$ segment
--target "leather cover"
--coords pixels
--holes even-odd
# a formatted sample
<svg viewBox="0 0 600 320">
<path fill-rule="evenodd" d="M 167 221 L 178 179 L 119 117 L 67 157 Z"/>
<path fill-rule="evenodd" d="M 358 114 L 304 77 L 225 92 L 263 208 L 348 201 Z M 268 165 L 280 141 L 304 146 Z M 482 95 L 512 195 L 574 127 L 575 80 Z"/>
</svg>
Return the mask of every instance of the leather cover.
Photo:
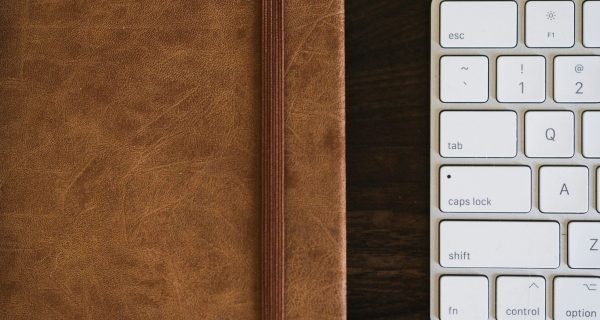
<svg viewBox="0 0 600 320">
<path fill-rule="evenodd" d="M 1 3 L 0 14 L 0 319 L 260 319 L 260 206 L 261 10 L 259 1 L 223 0 L 12 0 Z M 343 1 L 288 0 L 285 9 L 285 107 L 286 113 L 285 148 L 285 312 L 288 319 L 345 319 L 345 220 L 343 12 Z"/>
</svg>

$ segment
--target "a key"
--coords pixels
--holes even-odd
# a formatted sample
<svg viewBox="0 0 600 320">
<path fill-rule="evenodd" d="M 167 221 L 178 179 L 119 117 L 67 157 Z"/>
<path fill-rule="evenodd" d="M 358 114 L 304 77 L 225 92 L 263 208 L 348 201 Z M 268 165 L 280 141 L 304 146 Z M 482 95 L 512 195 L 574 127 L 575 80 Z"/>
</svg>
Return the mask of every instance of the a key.
<svg viewBox="0 0 600 320">
<path fill-rule="evenodd" d="M 583 115 L 583 155 L 588 158 L 600 158 L 600 111 L 586 111 Z"/>
<path fill-rule="evenodd" d="M 600 222 L 571 222 L 568 227 L 568 263 L 571 268 L 582 269 L 600 269 Z"/>
<path fill-rule="evenodd" d="M 489 294 L 489 285 L 487 277 L 477 276 L 443 276 L 440 280 L 440 316 L 441 320 L 487 320 L 489 315 L 489 304 L 488 300 Z"/>
<path fill-rule="evenodd" d="M 451 48 L 471 48 L 484 47 L 489 48 L 499 47 L 507 48 L 517 46 L 517 27 L 518 23 L 517 16 L 517 3 L 513 1 L 443 1 L 440 7 L 441 12 L 440 19 L 440 42 L 442 47 Z"/>
<path fill-rule="evenodd" d="M 440 265 L 447 268 L 520 268 L 551 269 L 558 268 L 560 261 L 560 225 L 555 222 L 478 221 L 443 221 L 440 225 Z"/>
<path fill-rule="evenodd" d="M 575 42 L 575 4 L 571 1 L 528 1 L 526 4 L 526 24 L 525 29 L 527 47 L 542 48 L 547 48 L 558 47 L 562 48 L 573 47 Z"/>
<path fill-rule="evenodd" d="M 523 166 L 443 166 L 440 171 L 440 207 L 443 212 L 465 212 L 488 213 L 502 212 L 513 213 L 526 213 L 530 211 L 532 195 L 531 184 L 531 168 Z"/>
<path fill-rule="evenodd" d="M 554 281 L 554 320 L 567 320 L 582 319 L 595 320 L 600 319 L 600 278 L 596 277 L 557 277 Z"/>
<path fill-rule="evenodd" d="M 525 152 L 528 157 L 533 157 L 546 158 L 550 157 L 559 158 L 569 158 L 574 156 L 575 148 L 575 117 L 573 112 L 567 111 L 531 111 L 526 113 L 525 120 Z"/>
<path fill-rule="evenodd" d="M 539 196 L 540 210 L 545 213 L 586 213 L 589 209 L 589 171 L 587 167 L 576 167 L 545 166 L 540 169 L 539 192 Z"/>
<path fill-rule="evenodd" d="M 496 310 L 497 320 L 546 320 L 546 285 L 544 277 L 504 276 L 497 277 L 496 300 L 497 298 Z"/>
<path fill-rule="evenodd" d="M 499 102 L 508 103 L 515 103 L 519 102 L 528 103 L 540 103 L 546 101 L 546 61 L 544 56 L 502 56 L 497 59 L 497 97 Z"/>
<path fill-rule="evenodd" d="M 600 47 L 600 1 L 585 1 L 583 5 L 584 9 L 583 14 L 583 42 L 584 46 L 596 48 Z"/>
<path fill-rule="evenodd" d="M 508 111 L 445 111 L 440 114 L 440 152 L 443 157 L 477 157 L 488 158 L 515 157 L 517 153 L 517 116 L 516 112 Z"/>
<path fill-rule="evenodd" d="M 440 97 L 443 102 L 454 103 L 464 102 L 465 103 L 486 102 L 489 97 L 489 87 L 488 83 L 489 71 L 489 62 L 487 57 L 483 56 L 446 56 L 441 58 L 440 63 L 441 67 L 440 74 Z"/>
<path fill-rule="evenodd" d="M 554 61 L 555 68 L 554 79 L 554 92 L 556 102 L 563 103 L 596 103 L 600 102 L 600 56 L 557 56 Z"/>
</svg>

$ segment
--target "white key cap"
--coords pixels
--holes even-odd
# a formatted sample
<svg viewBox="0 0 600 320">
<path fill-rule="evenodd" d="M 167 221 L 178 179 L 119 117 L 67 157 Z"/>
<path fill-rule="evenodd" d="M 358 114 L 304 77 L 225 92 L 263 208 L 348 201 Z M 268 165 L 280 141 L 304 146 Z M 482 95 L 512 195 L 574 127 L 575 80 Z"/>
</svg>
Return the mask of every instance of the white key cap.
<svg viewBox="0 0 600 320">
<path fill-rule="evenodd" d="M 570 320 L 579 319 L 595 320 L 600 319 L 600 278 L 594 277 L 556 277 L 554 283 L 554 320 Z"/>
<path fill-rule="evenodd" d="M 600 269 L 600 222 L 572 222 L 569 225 L 568 230 L 569 266 L 572 268 L 595 269 Z"/>
<path fill-rule="evenodd" d="M 524 166 L 445 166 L 440 169 L 440 207 L 443 212 L 461 212 L 494 213 L 506 212 L 525 213 L 530 212 L 532 204 L 531 168 Z"/>
<path fill-rule="evenodd" d="M 441 46 L 448 48 L 474 48 L 478 47 L 499 48 L 511 48 L 517 46 L 517 4 L 513 1 L 444 1 L 441 5 L 440 38 Z"/>
<path fill-rule="evenodd" d="M 597 198 L 597 202 L 596 207 L 597 205 L 597 211 L 600 212 L 600 166 L 597 170 L 597 176 L 596 174 L 597 180 L 596 188 L 597 192 L 597 195 L 596 200 Z"/>
<path fill-rule="evenodd" d="M 575 4 L 571 1 L 528 1 L 526 5 L 526 25 L 525 29 L 526 37 L 526 45 L 529 47 L 543 48 L 560 47 L 570 47 L 574 46 L 575 40 Z"/>
<path fill-rule="evenodd" d="M 440 152 L 443 157 L 515 157 L 517 154 L 517 114 L 512 111 L 445 111 L 440 114 Z"/>
<path fill-rule="evenodd" d="M 600 47 L 600 1 L 585 1 L 583 7 L 584 5 L 583 24 L 583 40 L 584 46 L 589 47 Z"/>
<path fill-rule="evenodd" d="M 541 277 L 520 277 L 502 276 L 497 278 L 497 302 L 496 311 L 498 320 L 546 320 L 546 287 L 545 278 Z"/>
<path fill-rule="evenodd" d="M 543 157 L 569 158 L 574 156 L 575 148 L 575 117 L 573 112 L 567 111 L 531 111 L 526 113 L 525 120 L 525 152 L 528 157 Z"/>
<path fill-rule="evenodd" d="M 489 289 L 488 278 L 481 276 L 443 276 L 440 280 L 440 316 L 441 320 L 487 320 L 489 315 L 488 296 L 489 298 Z"/>
<path fill-rule="evenodd" d="M 596 103 L 600 102 L 600 56 L 560 56 L 555 58 L 554 89 L 555 101 L 561 103 L 566 103 L 570 102 L 574 103 L 579 102 Z"/>
<path fill-rule="evenodd" d="M 545 101 L 546 97 L 546 61 L 544 56 L 503 56 L 498 58 L 497 63 L 497 97 L 499 102 L 510 103 L 522 102 L 527 103 L 540 103 Z"/>
<path fill-rule="evenodd" d="M 589 171 L 587 167 L 563 167 L 545 166 L 540 169 L 539 196 L 540 210 L 545 213 L 587 213 L 589 209 Z"/>
<path fill-rule="evenodd" d="M 590 158 L 600 158 L 600 111 L 588 111 L 583 114 L 583 156 Z"/>
<path fill-rule="evenodd" d="M 560 261 L 560 225 L 556 222 L 527 222 L 505 221 L 443 221 L 440 225 L 440 264 L 447 268 L 508 268 L 541 269 L 558 268 Z"/>
<path fill-rule="evenodd" d="M 446 56 L 441 58 L 440 83 L 440 92 L 441 100 L 448 103 L 457 102 L 486 102 L 489 97 L 489 86 L 488 82 L 489 76 L 489 62 L 487 57 L 483 56 Z"/>
</svg>

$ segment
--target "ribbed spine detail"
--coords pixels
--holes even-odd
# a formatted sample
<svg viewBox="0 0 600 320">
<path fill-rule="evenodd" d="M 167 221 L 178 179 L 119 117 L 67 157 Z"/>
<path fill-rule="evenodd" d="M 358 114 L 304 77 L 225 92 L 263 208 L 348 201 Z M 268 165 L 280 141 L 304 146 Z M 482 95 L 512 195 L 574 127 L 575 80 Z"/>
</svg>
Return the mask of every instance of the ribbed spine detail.
<svg viewBox="0 0 600 320">
<path fill-rule="evenodd" d="M 284 101 L 284 39 L 283 0 L 262 0 L 262 154 L 262 320 L 284 320 L 284 284 L 285 280 L 284 265 L 284 238 L 284 132 L 285 128 Z"/>
</svg>

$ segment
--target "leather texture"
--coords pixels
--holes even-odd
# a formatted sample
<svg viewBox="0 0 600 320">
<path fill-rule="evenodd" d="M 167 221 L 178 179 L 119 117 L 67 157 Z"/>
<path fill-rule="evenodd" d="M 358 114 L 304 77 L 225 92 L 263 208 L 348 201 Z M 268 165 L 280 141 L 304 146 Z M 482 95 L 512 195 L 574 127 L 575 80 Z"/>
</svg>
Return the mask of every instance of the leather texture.
<svg viewBox="0 0 600 320">
<path fill-rule="evenodd" d="M 260 139 L 261 74 L 260 1 L 233 0 L 13 0 L 0 5 L 0 243 L 0 319 L 259 319 L 260 313 Z M 343 1 L 286 0 L 286 223 L 286 318 L 291 319 L 345 319 L 345 225 Z"/>
<path fill-rule="evenodd" d="M 286 0 L 285 17 L 285 69 L 286 147 L 286 214 L 286 314 L 289 319 L 346 319 L 346 294 L 345 177 L 344 41 L 343 0 Z"/>
</svg>

